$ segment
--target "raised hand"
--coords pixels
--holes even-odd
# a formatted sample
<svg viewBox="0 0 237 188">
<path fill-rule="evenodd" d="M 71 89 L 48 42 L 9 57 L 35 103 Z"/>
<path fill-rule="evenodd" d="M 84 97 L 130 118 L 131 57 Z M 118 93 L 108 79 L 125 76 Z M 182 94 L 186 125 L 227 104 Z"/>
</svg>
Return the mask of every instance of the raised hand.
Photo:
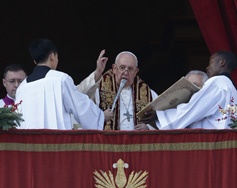
<svg viewBox="0 0 237 188">
<path fill-rule="evenodd" d="M 95 72 L 95 81 L 97 82 L 100 77 L 102 74 L 105 68 L 106 64 L 108 60 L 108 57 L 104 57 L 105 51 L 105 49 L 101 51 L 99 55 L 97 60 L 97 64 Z"/>
</svg>

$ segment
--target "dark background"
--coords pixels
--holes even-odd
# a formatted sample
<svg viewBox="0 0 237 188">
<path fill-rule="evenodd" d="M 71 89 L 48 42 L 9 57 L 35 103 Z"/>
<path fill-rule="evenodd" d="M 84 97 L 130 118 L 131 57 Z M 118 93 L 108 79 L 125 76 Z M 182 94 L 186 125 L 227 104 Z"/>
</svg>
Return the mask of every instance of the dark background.
<svg viewBox="0 0 237 188">
<path fill-rule="evenodd" d="M 20 63 L 24 65 L 28 73 L 31 73 L 34 65 L 28 53 L 28 43 L 32 40 L 38 38 L 50 38 L 56 45 L 59 52 L 59 61 L 58 70 L 68 73 L 74 80 L 76 85 L 96 68 L 96 60 L 101 50 L 106 48 L 106 56 L 110 58 L 105 69 L 108 70 L 112 65 L 117 54 L 122 51 L 126 50 L 131 51 L 137 55 L 140 69 L 139 76 L 155 90 L 159 95 L 166 89 L 192 69 L 201 69 L 203 72 L 208 64 L 210 54 L 203 38 L 188 0 L 161 0 L 148 0 L 144 1 L 126 0 L 105 0 L 67 1 L 60 2 L 55 0 L 41 1 L 10 1 L 1 2 L 0 15 L 1 24 L 0 31 L 1 43 L 0 41 L 1 57 L 1 62 L 0 66 L 1 76 L 5 67 L 11 63 Z M 0 97 L 4 97 L 6 93 L 5 89 L 1 83 Z"/>
</svg>

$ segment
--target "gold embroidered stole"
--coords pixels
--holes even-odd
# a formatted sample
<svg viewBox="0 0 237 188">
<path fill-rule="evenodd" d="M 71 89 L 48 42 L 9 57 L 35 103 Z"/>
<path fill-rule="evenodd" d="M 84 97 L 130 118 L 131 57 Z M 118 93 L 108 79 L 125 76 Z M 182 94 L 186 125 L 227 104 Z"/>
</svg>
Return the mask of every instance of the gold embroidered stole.
<svg viewBox="0 0 237 188">
<path fill-rule="evenodd" d="M 111 109 L 118 90 L 119 85 L 118 87 L 116 84 L 114 75 L 112 69 L 110 69 L 103 75 L 102 80 L 99 87 L 100 93 L 100 107 L 103 111 L 109 108 Z M 133 114 L 135 126 L 139 121 L 137 117 L 136 118 L 136 113 L 138 112 L 150 102 L 152 101 L 152 97 L 150 89 L 148 85 L 137 76 L 136 76 L 132 85 L 133 101 Z M 119 101 L 120 101 L 118 98 L 114 111 L 114 115 L 115 113 L 113 120 L 109 121 L 105 123 L 104 130 L 118 130 L 119 128 L 120 114 Z"/>
</svg>

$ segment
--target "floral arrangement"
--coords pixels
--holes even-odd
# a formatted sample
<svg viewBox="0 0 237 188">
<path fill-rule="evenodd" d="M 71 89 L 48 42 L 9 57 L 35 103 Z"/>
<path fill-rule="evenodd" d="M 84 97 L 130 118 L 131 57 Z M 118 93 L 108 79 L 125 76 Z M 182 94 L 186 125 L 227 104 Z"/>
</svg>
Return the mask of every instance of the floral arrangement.
<svg viewBox="0 0 237 188">
<path fill-rule="evenodd" d="M 217 119 L 217 121 L 226 120 L 228 117 L 228 115 L 231 119 L 232 123 L 229 124 L 229 127 L 233 129 L 237 129 L 237 104 L 234 104 L 234 99 L 232 96 L 231 103 L 231 104 L 227 106 L 227 109 L 222 109 L 222 108 L 219 104 L 219 111 L 221 112 L 224 117 L 220 119 Z"/>
<path fill-rule="evenodd" d="M 4 107 L 0 108 L 0 129 L 5 130 L 16 128 L 18 126 L 20 126 L 20 121 L 25 121 L 21 118 L 22 116 L 22 114 L 18 113 L 18 108 L 17 110 L 18 105 L 20 105 L 22 101 L 20 101 L 20 103 L 9 105 L 10 106 L 6 105 Z"/>
</svg>

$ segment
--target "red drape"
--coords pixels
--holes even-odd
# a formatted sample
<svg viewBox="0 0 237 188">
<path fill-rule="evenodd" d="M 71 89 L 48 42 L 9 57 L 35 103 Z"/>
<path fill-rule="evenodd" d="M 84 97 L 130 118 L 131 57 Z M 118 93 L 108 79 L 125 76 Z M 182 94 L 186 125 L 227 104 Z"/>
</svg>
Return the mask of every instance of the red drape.
<svg viewBox="0 0 237 188">
<path fill-rule="evenodd" d="M 237 55 L 237 15 L 236 10 L 237 0 L 189 0 L 203 36 L 205 40 L 211 54 L 217 51 L 226 50 L 231 51 Z M 231 74 L 232 78 L 237 86 L 237 69 Z"/>
<path fill-rule="evenodd" d="M 85 131 L 80 130 L 64 131 L 38 130 L 16 130 L 12 131 L 0 131 L 0 188 L 81 188 L 96 187 L 103 178 L 114 183 L 114 187 L 118 187 L 119 181 L 125 188 L 131 176 L 135 179 L 135 174 L 137 174 L 137 183 L 144 179 L 141 185 L 154 188 L 181 188 L 185 187 L 206 188 L 235 188 L 237 184 L 237 130 L 189 130 L 126 132 L 127 131 Z M 120 159 L 125 163 L 117 164 Z"/>
</svg>

